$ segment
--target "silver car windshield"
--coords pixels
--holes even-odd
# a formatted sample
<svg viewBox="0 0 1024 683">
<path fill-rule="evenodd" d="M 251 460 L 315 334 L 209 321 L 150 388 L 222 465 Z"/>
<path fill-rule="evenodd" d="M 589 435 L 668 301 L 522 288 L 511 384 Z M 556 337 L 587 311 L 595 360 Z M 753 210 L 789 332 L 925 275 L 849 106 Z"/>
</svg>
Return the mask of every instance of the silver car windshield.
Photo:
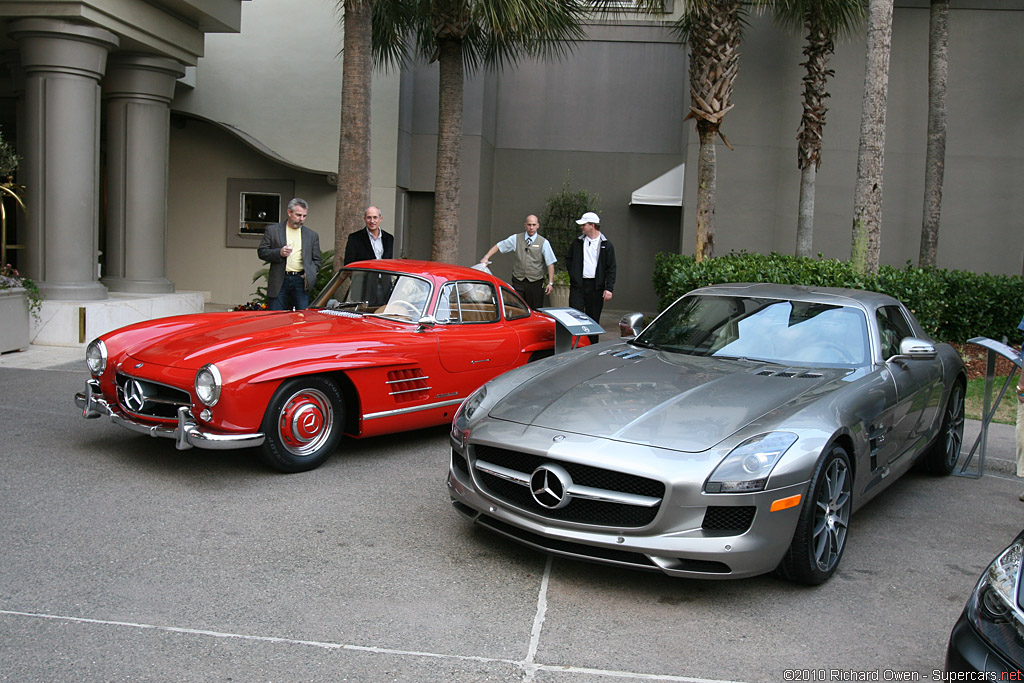
<svg viewBox="0 0 1024 683">
<path fill-rule="evenodd" d="M 431 289 L 430 283 L 420 278 L 404 274 L 369 270 L 345 269 L 337 272 L 311 307 L 347 310 L 360 313 L 389 317 L 416 322 L 423 316 L 429 300 Z"/>
<path fill-rule="evenodd" d="M 867 364 L 869 356 L 868 336 L 864 314 L 856 308 L 813 302 L 721 296 L 688 296 L 679 300 L 636 338 L 635 344 L 688 355 L 740 358 L 792 365 L 860 367 Z"/>
</svg>

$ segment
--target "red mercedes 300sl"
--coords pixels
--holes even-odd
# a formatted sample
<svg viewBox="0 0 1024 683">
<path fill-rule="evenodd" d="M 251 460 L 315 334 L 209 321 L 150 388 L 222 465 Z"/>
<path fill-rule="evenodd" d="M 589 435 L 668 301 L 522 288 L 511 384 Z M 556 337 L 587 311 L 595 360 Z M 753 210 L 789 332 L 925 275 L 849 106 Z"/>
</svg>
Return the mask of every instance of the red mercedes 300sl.
<svg viewBox="0 0 1024 683">
<path fill-rule="evenodd" d="M 131 430 L 174 439 L 178 448 L 228 449 L 258 447 L 263 462 L 285 473 L 315 469 L 334 451 L 343 432 L 357 438 L 445 424 L 465 397 L 493 377 L 554 351 L 554 322 L 549 316 L 531 310 L 504 281 L 476 269 L 406 259 L 357 262 L 339 271 L 307 310 L 279 312 L 227 312 L 169 317 L 128 326 L 101 336 L 88 345 L 85 356 L 92 376 L 75 399 L 85 418 L 106 417 Z"/>
</svg>

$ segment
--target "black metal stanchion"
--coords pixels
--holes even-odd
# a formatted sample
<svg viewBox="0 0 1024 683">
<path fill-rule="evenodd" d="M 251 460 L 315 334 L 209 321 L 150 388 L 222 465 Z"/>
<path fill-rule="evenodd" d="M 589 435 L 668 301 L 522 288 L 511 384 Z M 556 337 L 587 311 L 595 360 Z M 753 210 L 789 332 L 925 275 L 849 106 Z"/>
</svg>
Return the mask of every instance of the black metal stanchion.
<svg viewBox="0 0 1024 683">
<path fill-rule="evenodd" d="M 954 471 L 953 475 L 979 479 L 983 474 L 988 428 L 1005 393 L 1022 364 L 1021 355 L 1010 346 L 985 337 L 976 337 L 967 341 L 987 349 L 986 375 L 981 430 L 970 451 L 958 471 Z M 1013 365 L 994 402 L 991 401 L 995 374 L 996 356 L 1001 356 L 1011 361 Z M 978 458 L 976 470 L 968 470 L 977 450 Z"/>
<path fill-rule="evenodd" d="M 577 338 L 584 335 L 599 335 L 605 331 L 601 326 L 583 313 L 573 308 L 543 308 L 539 311 L 550 315 L 556 322 L 554 354 L 559 354 L 575 348 Z"/>
</svg>

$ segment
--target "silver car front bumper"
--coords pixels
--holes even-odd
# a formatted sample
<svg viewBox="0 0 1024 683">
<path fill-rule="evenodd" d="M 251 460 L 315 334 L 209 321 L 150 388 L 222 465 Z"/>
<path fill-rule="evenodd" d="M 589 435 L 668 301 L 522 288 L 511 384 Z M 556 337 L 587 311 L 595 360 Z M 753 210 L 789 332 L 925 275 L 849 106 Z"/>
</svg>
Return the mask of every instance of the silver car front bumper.
<svg viewBox="0 0 1024 683">
<path fill-rule="evenodd" d="M 75 394 L 75 403 L 87 420 L 106 416 L 114 423 L 133 431 L 156 437 L 175 439 L 176 449 L 183 450 L 195 447 L 214 450 L 223 450 L 247 448 L 263 445 L 266 436 L 261 432 L 246 434 L 220 434 L 201 431 L 188 408 L 183 406 L 177 409 L 177 422 L 175 426 L 150 425 L 137 421 L 109 403 L 102 395 L 98 380 L 90 379 L 85 382 L 85 392 Z"/>
</svg>

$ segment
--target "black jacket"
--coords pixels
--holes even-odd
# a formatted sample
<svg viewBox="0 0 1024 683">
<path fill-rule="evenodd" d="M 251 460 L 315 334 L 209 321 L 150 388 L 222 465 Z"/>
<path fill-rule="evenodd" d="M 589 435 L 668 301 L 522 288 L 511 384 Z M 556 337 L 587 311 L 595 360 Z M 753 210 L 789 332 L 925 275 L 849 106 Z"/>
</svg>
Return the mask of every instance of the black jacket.
<svg viewBox="0 0 1024 683">
<path fill-rule="evenodd" d="M 614 249 L 610 241 L 606 239 L 601 239 L 595 277 L 595 283 L 599 292 L 605 290 L 613 292 L 616 279 L 616 262 Z M 570 278 L 570 287 L 581 288 L 584 259 L 583 253 L 585 236 L 581 236 L 573 240 L 565 257 L 566 268 Z"/>
<path fill-rule="evenodd" d="M 364 228 L 349 235 L 346 246 L 343 266 L 355 261 L 376 259 L 372 246 L 368 230 Z M 381 230 L 382 236 L 383 250 L 382 259 L 393 259 L 394 236 L 387 232 Z"/>
</svg>

